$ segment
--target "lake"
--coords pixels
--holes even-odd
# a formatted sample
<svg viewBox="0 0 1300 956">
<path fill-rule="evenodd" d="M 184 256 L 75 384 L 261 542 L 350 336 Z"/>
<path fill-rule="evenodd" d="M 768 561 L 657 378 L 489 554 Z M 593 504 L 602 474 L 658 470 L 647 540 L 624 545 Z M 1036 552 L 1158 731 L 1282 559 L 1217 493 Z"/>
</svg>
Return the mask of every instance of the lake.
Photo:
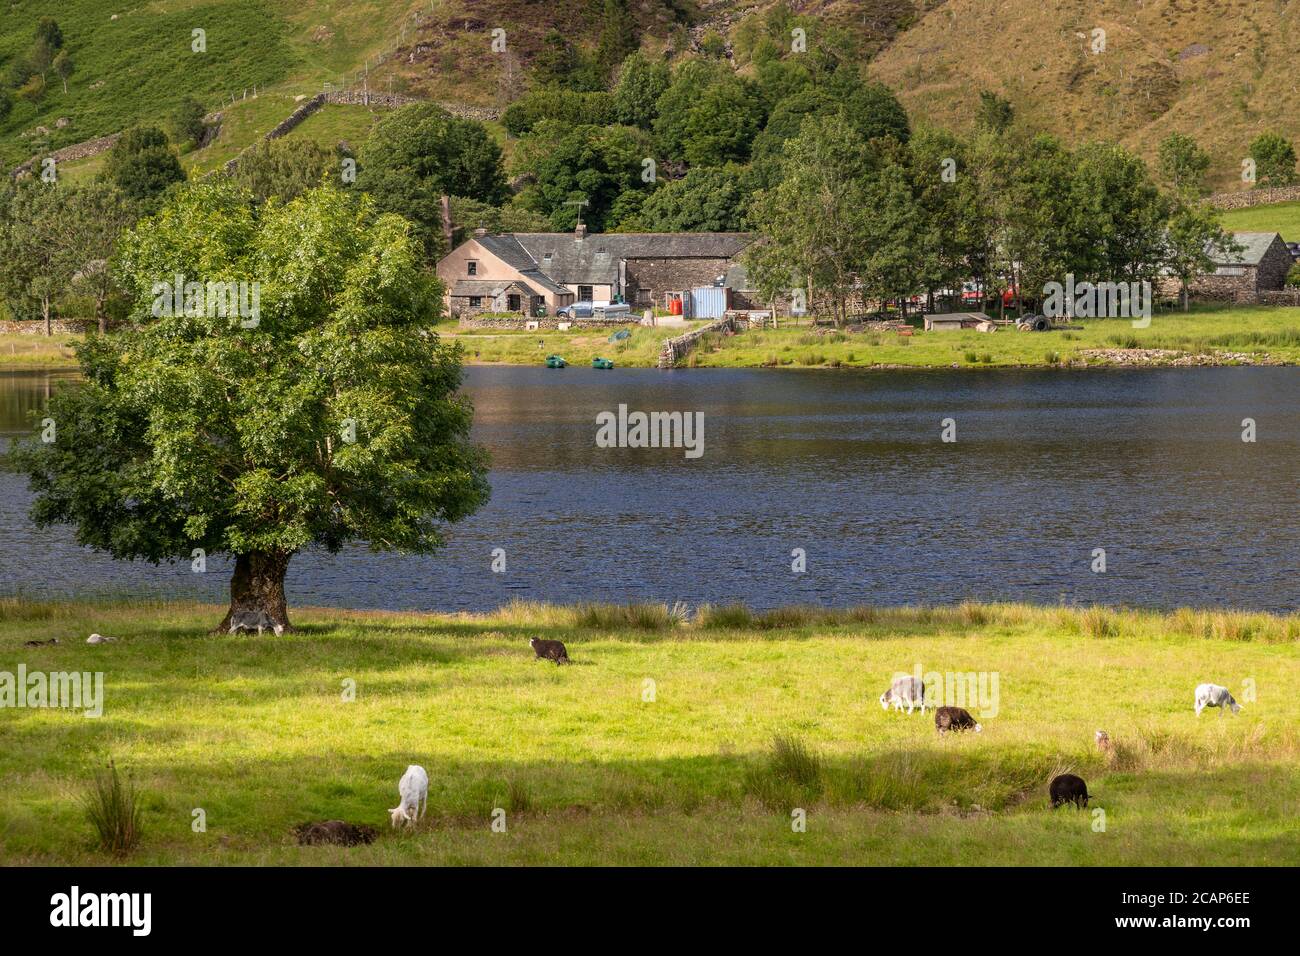
<svg viewBox="0 0 1300 956">
<path fill-rule="evenodd" d="M 492 502 L 453 530 L 447 549 L 428 558 L 371 553 L 363 547 L 294 557 L 287 586 L 291 603 L 395 609 L 485 610 L 515 599 L 748 603 L 753 606 L 948 603 L 968 599 L 1121 604 L 1161 608 L 1186 605 L 1295 611 L 1300 587 L 1300 370 L 1293 368 L 1200 368 L 1076 371 L 622 370 L 470 367 L 464 386 L 476 405 L 475 438 L 492 451 Z M 142 594 L 226 600 L 229 565 L 213 558 L 206 574 L 192 574 L 187 563 L 168 566 L 118 562 L 76 546 L 69 529 L 32 527 L 25 478 L 0 470 L 0 593 L 56 598 L 75 595 Z M 632 410 L 703 412 L 703 455 L 688 459 L 682 449 L 597 448 L 596 416 L 621 404 Z M 0 435 L 31 434 L 27 413 L 41 408 L 59 373 L 0 372 Z M 1256 421 L 1257 442 L 1242 442 L 1244 418 Z M 505 550 L 506 573 L 490 570 L 496 548 Z M 956 442 L 941 441 L 944 418 L 954 422 Z M 1094 548 L 1105 550 L 1105 573 L 1094 572 Z M 805 554 L 806 571 L 792 571 L 796 548 Z"/>
</svg>

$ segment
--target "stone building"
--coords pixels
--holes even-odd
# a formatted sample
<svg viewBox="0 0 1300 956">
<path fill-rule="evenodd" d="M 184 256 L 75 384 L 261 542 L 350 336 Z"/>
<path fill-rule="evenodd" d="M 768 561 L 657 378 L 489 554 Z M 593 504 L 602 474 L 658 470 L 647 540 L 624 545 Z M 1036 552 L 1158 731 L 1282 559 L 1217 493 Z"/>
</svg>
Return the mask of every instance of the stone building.
<svg viewBox="0 0 1300 956">
<path fill-rule="evenodd" d="M 1273 232 L 1234 232 L 1231 238 L 1242 248 L 1236 253 L 1213 247 L 1209 251 L 1216 268 L 1213 272 L 1198 278 L 1189 284 L 1190 296 L 1197 299 L 1248 303 L 1259 301 L 1262 293 L 1281 289 L 1294 260 L 1280 234 Z M 1161 285 L 1162 293 L 1172 296 L 1179 295 L 1180 287 L 1177 279 L 1167 278 Z"/>
<path fill-rule="evenodd" d="M 446 287 L 446 307 L 450 315 L 469 316 L 479 312 L 516 312 L 526 316 L 553 315 L 556 309 L 577 301 L 627 301 L 634 309 L 666 308 L 667 294 L 705 286 L 729 287 L 728 282 L 746 279 L 735 257 L 754 240 L 750 233 L 588 233 L 581 224 L 573 233 L 517 233 L 490 235 L 481 229 L 437 263 L 437 274 Z"/>
</svg>

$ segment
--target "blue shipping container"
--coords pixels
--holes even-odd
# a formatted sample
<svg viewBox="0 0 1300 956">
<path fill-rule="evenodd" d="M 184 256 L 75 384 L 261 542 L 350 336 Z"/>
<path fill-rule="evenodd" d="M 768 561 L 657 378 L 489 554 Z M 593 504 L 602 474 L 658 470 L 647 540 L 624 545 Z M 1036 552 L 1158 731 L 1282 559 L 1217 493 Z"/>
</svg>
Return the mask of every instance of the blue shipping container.
<svg viewBox="0 0 1300 956">
<path fill-rule="evenodd" d="M 711 287 L 694 288 L 690 294 L 690 317 L 696 319 L 703 319 L 722 318 L 727 308 L 728 290 L 723 287 Z"/>
</svg>

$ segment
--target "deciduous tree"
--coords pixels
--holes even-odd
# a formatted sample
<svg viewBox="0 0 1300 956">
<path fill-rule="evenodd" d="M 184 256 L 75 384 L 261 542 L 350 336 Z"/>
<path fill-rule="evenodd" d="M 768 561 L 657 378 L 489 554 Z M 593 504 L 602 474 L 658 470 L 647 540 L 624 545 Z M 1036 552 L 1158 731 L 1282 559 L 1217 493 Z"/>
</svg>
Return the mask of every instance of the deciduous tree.
<svg viewBox="0 0 1300 956">
<path fill-rule="evenodd" d="M 230 607 L 221 629 L 239 612 L 264 612 L 274 623 L 290 626 L 283 583 L 292 557 L 308 547 L 334 552 L 357 540 L 375 549 L 430 553 L 442 543 L 445 524 L 473 513 L 488 497 L 484 455 L 468 441 L 473 410 L 460 394 L 460 349 L 442 344 L 434 331 L 440 295 L 409 224 L 394 215 L 379 215 L 370 199 L 330 188 L 315 189 L 286 204 L 254 205 L 247 194 L 226 183 L 206 183 L 180 190 L 158 216 L 123 238 L 122 267 L 139 323 L 112 336 L 93 336 L 77 349 L 84 384 L 57 392 L 48 408 L 58 433 L 53 443 L 32 442 L 14 456 L 32 484 L 36 523 L 73 525 L 78 542 L 122 558 L 159 562 L 225 553 L 234 558 Z M 158 282 L 170 283 L 177 274 L 194 283 L 260 282 L 260 314 L 255 323 L 192 305 L 155 317 Z"/>
</svg>

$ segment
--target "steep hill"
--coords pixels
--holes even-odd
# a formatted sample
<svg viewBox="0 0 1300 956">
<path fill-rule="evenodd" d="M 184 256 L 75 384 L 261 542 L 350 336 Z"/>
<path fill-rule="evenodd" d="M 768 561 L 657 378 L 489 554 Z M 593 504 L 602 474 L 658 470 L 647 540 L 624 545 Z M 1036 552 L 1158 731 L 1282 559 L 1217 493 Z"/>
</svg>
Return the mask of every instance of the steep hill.
<svg viewBox="0 0 1300 956">
<path fill-rule="evenodd" d="M 1300 115 L 1292 108 L 1300 88 L 1300 73 L 1294 65 L 1300 49 L 1300 5 L 1270 0 L 949 0 L 921 17 L 882 52 L 870 68 L 877 77 L 896 88 L 912 116 L 958 130 L 971 128 L 977 91 L 988 88 L 1008 97 L 1026 121 L 1072 140 L 1101 139 L 1120 141 L 1151 160 L 1159 140 L 1173 131 L 1192 135 L 1214 156 L 1210 180 L 1221 189 L 1240 188 L 1241 161 L 1253 136 L 1272 129 L 1292 138 L 1300 136 Z M 1104 30 L 1104 51 L 1093 53 L 1094 29 Z"/>
</svg>

